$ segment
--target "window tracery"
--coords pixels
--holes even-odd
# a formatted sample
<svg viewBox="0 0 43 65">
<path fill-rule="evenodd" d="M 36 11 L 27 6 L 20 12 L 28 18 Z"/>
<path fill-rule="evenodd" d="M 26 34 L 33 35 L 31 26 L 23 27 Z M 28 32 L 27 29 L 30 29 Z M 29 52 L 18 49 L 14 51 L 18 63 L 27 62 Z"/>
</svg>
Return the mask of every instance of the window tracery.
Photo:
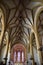
<svg viewBox="0 0 43 65">
<path fill-rule="evenodd" d="M 23 51 L 22 52 L 20 51 L 15 51 L 14 54 L 14 62 L 24 62 L 24 55 L 25 55 Z"/>
</svg>

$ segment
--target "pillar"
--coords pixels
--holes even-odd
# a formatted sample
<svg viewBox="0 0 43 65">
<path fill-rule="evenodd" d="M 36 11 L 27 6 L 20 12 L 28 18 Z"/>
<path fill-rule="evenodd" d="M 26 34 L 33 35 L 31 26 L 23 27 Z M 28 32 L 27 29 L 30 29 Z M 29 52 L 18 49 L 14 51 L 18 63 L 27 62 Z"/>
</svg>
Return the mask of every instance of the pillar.
<svg viewBox="0 0 43 65">
<path fill-rule="evenodd" d="M 38 56 L 39 62 L 39 64 L 42 65 L 42 60 L 43 62 L 42 58 L 42 54 L 40 50 L 39 51 L 40 46 L 41 48 L 39 39 L 38 34 L 38 33 L 36 31 L 35 36 L 36 43 L 37 49 Z"/>
<path fill-rule="evenodd" d="M 30 33 L 30 50 L 31 58 L 30 58 L 32 61 L 32 65 L 36 65 L 34 63 L 34 55 L 33 51 L 32 40 L 32 33 Z"/>
<path fill-rule="evenodd" d="M 10 55 L 11 51 L 10 47 L 11 41 L 9 44 L 8 56 L 7 59 L 7 65 L 10 65 Z"/>
</svg>

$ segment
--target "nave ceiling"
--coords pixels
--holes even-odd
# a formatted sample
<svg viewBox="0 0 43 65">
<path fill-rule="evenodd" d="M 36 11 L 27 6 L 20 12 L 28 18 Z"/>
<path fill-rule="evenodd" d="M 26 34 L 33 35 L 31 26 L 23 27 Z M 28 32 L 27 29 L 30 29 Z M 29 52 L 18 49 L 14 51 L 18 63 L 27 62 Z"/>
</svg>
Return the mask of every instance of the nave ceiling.
<svg viewBox="0 0 43 65">
<path fill-rule="evenodd" d="M 42 5 L 42 2 L 38 2 L 26 0 L 1 0 L 0 3 L 0 7 L 4 9 L 3 12 L 4 10 L 5 20 L 5 30 L 8 31 L 9 31 L 10 36 L 9 34 L 10 40 L 12 45 L 17 42 L 24 43 L 25 44 L 29 43 L 29 39 L 31 30 L 31 28 L 34 24 L 34 18 L 35 14 L 34 14 L 36 11 L 38 7 Z M 38 26 L 39 26 L 39 25 L 38 24 Z M 33 37 L 33 39 L 34 39 L 34 38 Z"/>
</svg>

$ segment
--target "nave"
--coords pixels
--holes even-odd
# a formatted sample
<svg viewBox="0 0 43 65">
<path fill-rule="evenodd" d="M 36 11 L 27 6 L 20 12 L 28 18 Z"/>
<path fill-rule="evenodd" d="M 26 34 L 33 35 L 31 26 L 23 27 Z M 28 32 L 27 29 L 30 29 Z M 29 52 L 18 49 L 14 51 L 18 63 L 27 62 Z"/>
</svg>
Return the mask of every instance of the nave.
<svg viewBox="0 0 43 65">
<path fill-rule="evenodd" d="M 0 65 L 43 65 L 43 0 L 0 0 Z"/>
</svg>

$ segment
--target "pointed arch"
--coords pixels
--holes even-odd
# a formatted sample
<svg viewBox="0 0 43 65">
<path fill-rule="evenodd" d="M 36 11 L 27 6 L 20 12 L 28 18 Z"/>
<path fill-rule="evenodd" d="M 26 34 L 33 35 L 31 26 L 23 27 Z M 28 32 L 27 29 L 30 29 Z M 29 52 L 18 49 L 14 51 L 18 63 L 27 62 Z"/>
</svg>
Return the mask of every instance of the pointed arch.
<svg viewBox="0 0 43 65">
<path fill-rule="evenodd" d="M 37 25 L 37 21 L 40 14 L 43 10 L 43 6 L 40 6 L 37 10 L 35 14 L 34 21 L 34 25 L 36 31 Z"/>
<path fill-rule="evenodd" d="M 7 50 L 9 39 L 8 32 L 6 30 L 4 37 L 2 46 L 3 46 L 1 49 L 1 61 L 6 61 L 4 59 L 6 56 Z"/>
<path fill-rule="evenodd" d="M 4 13 L 2 9 L 0 7 L 0 45 L 1 43 L 4 32 L 5 26 L 5 22 L 4 19 L 5 21 L 4 14 Z"/>
<path fill-rule="evenodd" d="M 39 64 L 42 65 L 43 58 L 42 57 L 42 53 L 43 52 L 39 51 L 38 50 L 41 46 L 39 37 L 39 33 L 37 31 L 37 26 L 38 18 L 40 14 L 43 10 L 43 6 L 40 6 L 36 11 L 34 19 L 34 25 L 35 33 L 34 31 L 35 37 L 37 48 L 38 58 Z"/>
</svg>

